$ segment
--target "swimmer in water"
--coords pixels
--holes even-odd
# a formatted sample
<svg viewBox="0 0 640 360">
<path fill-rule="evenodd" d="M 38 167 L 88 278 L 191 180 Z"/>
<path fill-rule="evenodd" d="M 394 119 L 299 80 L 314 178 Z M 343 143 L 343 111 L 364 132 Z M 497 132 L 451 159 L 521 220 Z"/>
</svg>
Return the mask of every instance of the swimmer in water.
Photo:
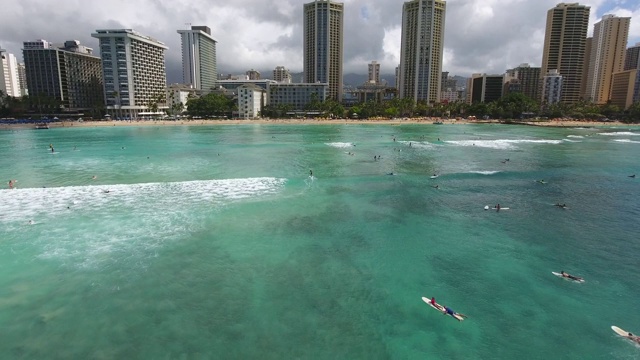
<svg viewBox="0 0 640 360">
<path fill-rule="evenodd" d="M 33 225 L 34 223 L 34 221 L 33 220 L 29 220 L 28 223 L 29 225 Z"/>
<path fill-rule="evenodd" d="M 8 184 L 9 188 L 9 189 L 13 189 L 14 182 L 13 180 L 9 180 Z"/>
<path fill-rule="evenodd" d="M 311 177 L 313 177 L 313 173 L 312 170 L 310 170 L 309 175 Z"/>
<path fill-rule="evenodd" d="M 94 175 L 93 177 L 92 175 L 92 180 L 98 179 L 96 178 L 98 177 Z"/>
</svg>

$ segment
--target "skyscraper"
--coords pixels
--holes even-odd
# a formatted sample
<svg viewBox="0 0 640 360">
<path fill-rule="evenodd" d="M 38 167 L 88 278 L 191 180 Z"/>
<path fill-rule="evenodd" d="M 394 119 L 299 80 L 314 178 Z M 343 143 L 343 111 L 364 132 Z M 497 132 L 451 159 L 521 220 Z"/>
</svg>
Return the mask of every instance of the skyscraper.
<svg viewBox="0 0 640 360">
<path fill-rule="evenodd" d="M 640 43 L 637 43 L 633 46 L 628 48 L 626 51 L 624 70 L 640 69 Z"/>
<path fill-rule="evenodd" d="M 104 92 L 106 100 L 107 109 L 116 111 L 116 116 L 135 118 L 139 113 L 152 108 L 158 104 L 162 104 L 166 95 L 166 76 L 164 56 L 164 52 L 167 48 L 162 42 L 136 32 L 130 29 L 108 29 L 106 30 L 98 30 L 91 36 L 99 39 L 104 77 Z"/>
<path fill-rule="evenodd" d="M 580 100 L 584 69 L 584 61 L 586 50 L 586 38 L 588 26 L 590 7 L 576 3 L 561 3 L 548 11 L 541 69 L 541 74 L 547 75 L 550 70 L 556 69 L 562 77 L 562 88 L 561 101 L 567 103 L 574 103 Z"/>
<path fill-rule="evenodd" d="M 25 63 L 26 78 L 30 96 L 46 100 L 56 99 L 63 108 L 70 110 L 92 110 L 101 107 L 104 103 L 101 59 L 93 54 L 93 49 L 80 45 L 79 41 L 73 40 L 67 41 L 62 45 L 54 45 L 44 40 L 37 40 L 23 43 L 23 56 Z"/>
<path fill-rule="evenodd" d="M 183 82 L 198 90 L 210 90 L 214 88 L 217 78 L 217 71 L 216 46 L 217 40 L 212 37 L 210 28 L 206 26 L 192 26 L 190 30 L 177 30 L 181 37 L 183 76 Z"/>
<path fill-rule="evenodd" d="M 404 3 L 403 7 L 400 63 L 399 90 L 399 98 L 408 98 L 414 101 L 426 101 L 431 104 L 439 101 L 442 69 L 444 31 L 445 25 L 446 1 L 440 0 L 412 0 Z"/>
<path fill-rule="evenodd" d="M 586 88 L 584 96 L 584 100 L 591 101 L 597 104 L 604 104 L 610 99 L 610 95 L 612 78 L 613 73 L 623 71 L 625 58 L 625 53 L 628 36 L 629 27 L 631 18 L 627 17 L 617 17 L 614 15 L 604 15 L 601 20 L 594 25 L 594 31 L 590 54 Z"/>
<path fill-rule="evenodd" d="M 380 65 L 376 61 L 372 61 L 368 66 L 368 82 L 372 84 L 380 84 Z"/>
<path fill-rule="evenodd" d="M 329 83 L 329 98 L 338 101 L 342 101 L 343 83 L 343 52 L 344 4 L 328 0 L 316 0 L 310 3 L 304 4 L 303 15 L 303 24 L 304 34 L 303 38 L 304 54 L 304 83 Z"/>
<path fill-rule="evenodd" d="M 20 97 L 22 94 L 19 78 L 19 72 L 17 59 L 13 54 L 9 53 L 5 50 L 0 48 L 0 90 L 6 95 L 13 97 Z"/>
<path fill-rule="evenodd" d="M 283 66 L 277 66 L 273 71 L 273 80 L 279 83 L 291 83 L 292 81 L 291 75 L 289 71 Z"/>
</svg>

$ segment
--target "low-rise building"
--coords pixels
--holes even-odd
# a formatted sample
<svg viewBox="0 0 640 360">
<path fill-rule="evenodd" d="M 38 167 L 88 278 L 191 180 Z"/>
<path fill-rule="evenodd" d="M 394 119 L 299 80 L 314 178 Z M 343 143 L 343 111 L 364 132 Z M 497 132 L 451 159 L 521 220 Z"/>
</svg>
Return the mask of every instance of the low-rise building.
<svg viewBox="0 0 640 360">
<path fill-rule="evenodd" d="M 171 114 L 176 115 L 183 113 L 187 110 L 187 103 L 190 98 L 197 96 L 198 91 L 190 85 L 182 84 L 172 84 L 167 87 L 167 92 L 166 96 L 168 109 Z"/>
<path fill-rule="evenodd" d="M 328 98 L 329 84 L 327 83 L 293 83 L 295 84 L 277 83 L 273 82 L 268 85 L 268 97 L 267 104 L 271 106 L 286 105 L 291 106 L 293 110 L 301 110 L 314 99 L 320 102 L 324 102 Z"/>
<path fill-rule="evenodd" d="M 259 117 L 262 111 L 264 104 L 264 100 L 266 91 L 260 87 L 253 84 L 245 84 L 237 88 L 238 108 L 238 117 L 242 119 L 251 119 Z"/>
</svg>

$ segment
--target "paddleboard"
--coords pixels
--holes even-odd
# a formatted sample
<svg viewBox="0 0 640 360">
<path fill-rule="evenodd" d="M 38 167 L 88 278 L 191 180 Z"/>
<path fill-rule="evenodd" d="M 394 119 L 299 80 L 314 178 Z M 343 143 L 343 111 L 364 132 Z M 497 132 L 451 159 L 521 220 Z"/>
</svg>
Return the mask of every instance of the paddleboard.
<svg viewBox="0 0 640 360">
<path fill-rule="evenodd" d="M 580 283 L 584 283 L 586 281 L 583 279 L 577 280 L 566 277 L 565 277 L 560 273 L 556 272 L 552 272 L 553 275 L 560 277 L 567 280 Z"/>
<path fill-rule="evenodd" d="M 488 210 L 497 210 L 497 208 L 495 207 L 489 207 L 488 205 L 483 209 Z M 507 207 L 501 207 L 500 210 L 508 210 L 511 208 Z"/>
<path fill-rule="evenodd" d="M 433 179 L 438 178 L 438 175 L 434 175 L 429 177 L 431 178 L 429 179 Z"/>
<path fill-rule="evenodd" d="M 426 297 L 422 297 L 422 300 L 426 303 L 431 307 L 439 311 L 440 312 L 444 313 L 445 310 L 444 307 L 436 302 L 437 307 L 432 304 L 430 299 Z M 463 321 L 464 319 L 463 317 L 456 314 L 456 315 L 451 316 L 458 320 Z"/>
</svg>

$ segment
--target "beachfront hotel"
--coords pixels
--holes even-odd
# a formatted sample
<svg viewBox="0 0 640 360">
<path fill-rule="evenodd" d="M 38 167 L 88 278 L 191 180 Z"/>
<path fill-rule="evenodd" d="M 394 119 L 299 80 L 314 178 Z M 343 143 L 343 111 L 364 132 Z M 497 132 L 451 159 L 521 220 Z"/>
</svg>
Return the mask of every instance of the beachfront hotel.
<svg viewBox="0 0 640 360">
<path fill-rule="evenodd" d="M 148 110 L 157 104 L 158 108 L 166 107 L 166 77 L 164 53 L 168 48 L 161 42 L 150 37 L 138 33 L 130 29 L 108 29 L 104 30 L 98 30 L 91 36 L 99 39 L 104 77 L 104 94 L 107 111 L 112 111 L 116 117 L 125 118 L 136 118 L 140 115 L 151 115 Z"/>
<path fill-rule="evenodd" d="M 212 37 L 210 28 L 206 26 L 191 26 L 191 30 L 179 30 L 177 31 L 181 36 L 183 84 L 191 85 L 194 89 L 209 91 L 216 87 L 217 73 L 217 61 L 216 48 L 217 40 Z"/>
<path fill-rule="evenodd" d="M 303 53 L 304 63 L 303 67 L 305 83 L 329 83 L 329 98 L 338 102 L 342 101 L 343 87 L 343 43 L 344 21 L 344 4 L 328 0 L 317 0 L 303 5 Z"/>
<path fill-rule="evenodd" d="M 446 1 L 440 0 L 414 0 L 403 3 L 400 64 L 399 69 L 399 98 L 410 98 L 415 103 L 419 101 L 425 101 L 429 103 L 438 103 L 440 98 L 444 35 L 446 7 Z"/>
<path fill-rule="evenodd" d="M 329 84 L 325 83 L 269 83 L 267 87 L 267 104 L 273 107 L 284 105 L 290 106 L 292 110 L 302 110 L 314 99 L 320 102 L 324 102 L 328 98 Z"/>
<path fill-rule="evenodd" d="M 604 15 L 600 21 L 595 23 L 593 37 L 591 41 L 591 52 L 589 56 L 589 65 L 587 71 L 584 100 L 598 104 L 605 104 L 610 98 L 613 73 L 624 71 L 625 54 L 631 17 L 618 17 L 614 15 Z"/>
<path fill-rule="evenodd" d="M 611 93 L 610 100 L 612 104 L 626 110 L 634 103 L 640 102 L 640 69 L 632 69 L 619 72 L 613 74 L 612 78 Z"/>
<path fill-rule="evenodd" d="M 65 111 L 75 111 L 94 110 L 100 108 L 104 103 L 102 68 L 100 58 L 93 55 L 93 49 L 80 45 L 79 41 L 75 40 L 66 41 L 63 45 L 55 45 L 45 40 L 23 42 L 23 54 L 27 84 L 30 95 L 43 101 L 54 99 L 58 101 Z"/>
<path fill-rule="evenodd" d="M 590 7 L 576 3 L 561 3 L 548 11 L 547 16 L 541 71 L 542 76 L 548 75 L 550 70 L 556 69 L 562 77 L 562 85 L 561 102 L 568 104 L 572 104 L 581 100 L 582 96 L 585 68 L 586 44 Z"/>
<path fill-rule="evenodd" d="M 0 49 L 0 90 L 6 95 L 13 97 L 22 97 L 22 90 L 20 84 L 18 63 L 14 54 L 9 53 L 4 49 Z"/>
</svg>

